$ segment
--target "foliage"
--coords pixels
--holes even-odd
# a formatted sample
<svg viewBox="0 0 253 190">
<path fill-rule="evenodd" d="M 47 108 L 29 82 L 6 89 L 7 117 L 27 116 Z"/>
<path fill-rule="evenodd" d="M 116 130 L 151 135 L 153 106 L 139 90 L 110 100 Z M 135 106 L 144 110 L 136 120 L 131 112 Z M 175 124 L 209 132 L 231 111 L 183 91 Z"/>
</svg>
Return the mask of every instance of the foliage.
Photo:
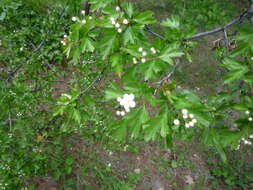
<svg viewBox="0 0 253 190">
<path fill-rule="evenodd" d="M 106 147 L 119 148 L 127 142 L 137 140 L 153 141 L 162 140 L 166 147 L 172 147 L 176 139 L 191 140 L 199 133 L 203 143 L 216 149 L 225 164 L 228 160 L 226 153 L 229 149 L 236 150 L 241 142 L 251 144 L 250 138 L 253 133 L 252 123 L 253 102 L 252 95 L 253 29 L 246 23 L 234 39 L 238 45 L 233 51 L 227 51 L 222 60 L 222 65 L 227 71 L 224 77 L 224 91 L 212 94 L 205 100 L 189 89 L 180 88 L 172 77 L 178 64 L 186 64 L 191 62 L 191 51 L 196 43 L 185 39 L 192 35 L 200 23 L 206 23 L 205 27 L 210 28 L 218 19 L 222 24 L 227 20 L 220 9 L 220 3 L 204 1 L 199 10 L 193 2 L 189 1 L 183 11 L 176 15 L 177 12 L 160 22 L 155 19 L 152 11 L 139 11 L 129 2 L 119 2 L 115 0 L 91 0 L 91 13 L 81 14 L 78 5 L 83 4 L 82 1 L 67 2 L 63 1 L 42 1 L 38 9 L 31 1 L 11 1 L 5 0 L 0 2 L 0 25 L 0 35 L 1 45 L 0 49 L 1 73 L 0 91 L 1 95 L 0 132 L 1 152 L 0 174 L 1 189 L 19 189 L 24 186 L 26 180 L 35 176 L 44 176 L 51 175 L 59 181 L 67 181 L 65 186 L 72 188 L 76 181 L 67 180 L 73 173 L 75 166 L 75 157 L 65 141 L 78 134 L 90 141 L 102 142 Z M 92 170 L 104 185 L 101 189 L 130 189 L 138 181 L 134 181 L 129 184 L 113 176 L 108 177 L 103 166 Z M 164 39 L 158 37 L 150 38 L 145 25 L 159 26 Z M 229 175 L 215 170 L 215 176 L 224 176 L 232 183 Z M 230 112 L 236 113 L 237 117 L 231 117 L 233 125 L 226 122 Z M 120 97 L 127 99 L 131 96 L 131 101 L 120 104 Z M 176 11 L 183 5 L 178 1 L 174 1 Z M 196 11 L 201 11 L 200 17 L 195 18 Z M 177 167 L 177 162 L 171 162 L 172 167 Z M 204 11 L 212 4 L 210 12 Z M 92 165 L 84 169 L 91 170 Z M 58 85 L 59 80 L 64 86 Z M 189 5 L 190 11 L 185 10 Z M 47 9 L 50 4 L 53 8 Z"/>
</svg>

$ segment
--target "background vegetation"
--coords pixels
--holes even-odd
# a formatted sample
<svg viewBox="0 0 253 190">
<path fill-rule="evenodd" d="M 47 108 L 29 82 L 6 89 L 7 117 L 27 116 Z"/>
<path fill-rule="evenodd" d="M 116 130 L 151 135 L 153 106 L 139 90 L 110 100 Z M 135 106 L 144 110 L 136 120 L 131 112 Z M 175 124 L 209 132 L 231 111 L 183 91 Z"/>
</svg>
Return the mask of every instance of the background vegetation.
<svg viewBox="0 0 253 190">
<path fill-rule="evenodd" d="M 211 128 L 206 131 L 204 125 L 185 133 L 169 126 L 173 133 L 166 134 L 166 140 L 162 133 L 154 131 L 135 132 L 134 126 L 148 125 L 151 130 L 161 121 L 160 126 L 177 116 L 175 110 L 185 108 L 180 106 L 172 111 L 165 108 L 160 110 L 158 117 L 154 117 L 161 106 L 151 106 L 157 102 L 151 95 L 155 89 L 147 90 L 147 87 L 134 81 L 140 75 L 132 75 L 129 65 L 119 64 L 118 57 L 112 64 L 107 48 L 113 46 L 110 42 L 112 32 L 101 24 L 88 34 L 91 42 L 83 45 L 75 42 L 83 38 L 76 35 L 79 22 L 73 24 L 72 17 L 85 18 L 89 23 L 89 17 L 81 14 L 86 2 L 80 0 L 38 0 L 0 0 L 0 7 L 0 159 L 0 189 L 12 190 L 25 189 L 75 189 L 79 190 L 84 189 L 120 190 L 143 189 L 165 190 L 174 189 L 253 189 L 252 146 L 241 143 L 240 149 L 236 150 L 239 140 L 253 133 L 248 117 L 244 112 L 252 109 L 252 67 L 252 27 L 247 20 L 234 26 L 228 32 L 229 37 L 229 48 L 222 32 L 193 41 L 184 46 L 176 46 L 175 53 L 182 52 L 186 55 L 181 58 L 170 82 L 164 83 L 157 100 L 164 102 L 168 94 L 175 92 L 178 102 L 185 106 L 186 97 L 190 97 L 191 103 L 189 109 L 204 123 L 210 120 L 208 112 L 213 112 Z M 248 1 L 190 0 L 152 0 L 142 1 L 132 1 L 134 11 L 142 11 L 152 10 L 157 21 L 136 12 L 137 28 L 149 24 L 153 31 L 164 36 L 167 40 L 160 40 L 148 32 L 145 33 L 146 39 L 134 27 L 132 36 L 136 34 L 137 44 L 141 41 L 148 46 L 148 39 L 158 49 L 164 47 L 166 43 L 183 40 L 198 32 L 210 29 L 225 24 L 248 8 Z M 125 85 L 128 92 L 137 92 L 138 88 L 143 90 L 138 99 L 140 106 L 125 117 L 130 120 L 125 122 L 115 115 L 116 110 L 120 108 L 112 99 L 121 95 Z M 166 72 L 174 67 L 161 61 L 161 65 L 152 67 L 155 71 L 145 67 L 139 69 L 146 75 L 139 77 L 149 84 L 153 81 L 158 81 Z M 109 4 L 113 10 L 104 8 L 104 12 L 91 9 L 92 19 L 100 18 L 103 13 L 108 19 L 117 4 Z M 126 134 L 117 129 L 121 122 L 132 126 Z M 137 50 L 139 46 L 125 47 L 127 51 L 122 58 L 129 60 L 125 55 L 132 54 L 131 48 Z M 107 0 L 100 1 L 92 0 L 93 6 L 103 7 Z M 165 122 L 161 119 L 167 112 L 173 115 Z M 230 131 L 237 125 L 241 129 L 239 134 Z M 128 35 L 123 41 L 129 43 L 132 35 Z M 215 107 L 220 113 L 209 111 L 210 107 Z M 152 116 L 150 121 L 146 120 L 146 111 Z M 199 105 L 198 109 L 191 108 L 192 105 Z M 139 138 L 124 138 L 132 135 Z M 180 89 L 188 90 L 180 94 Z M 200 99 L 208 101 L 208 105 L 204 103 Z M 128 82 L 134 80 L 132 87 Z M 137 122 L 133 118 L 141 118 Z M 62 45 L 63 39 L 67 46 Z M 84 51 L 79 51 L 80 46 Z M 234 30 L 238 35 L 234 36 Z"/>
</svg>

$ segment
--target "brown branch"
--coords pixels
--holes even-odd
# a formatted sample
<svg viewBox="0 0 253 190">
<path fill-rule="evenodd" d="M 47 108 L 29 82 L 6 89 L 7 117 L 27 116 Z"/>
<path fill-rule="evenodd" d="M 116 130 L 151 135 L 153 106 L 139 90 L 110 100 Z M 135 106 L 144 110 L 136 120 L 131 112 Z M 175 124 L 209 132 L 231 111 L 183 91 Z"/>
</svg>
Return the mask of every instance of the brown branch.
<svg viewBox="0 0 253 190">
<path fill-rule="evenodd" d="M 160 88 L 164 82 L 168 82 L 171 77 L 175 72 L 177 67 L 178 67 L 179 63 L 179 60 L 176 60 L 176 63 L 173 67 L 171 71 L 172 72 L 170 72 L 164 77 L 159 81 L 157 82 L 152 83 L 153 86 Z"/>
<path fill-rule="evenodd" d="M 243 12 L 239 17 L 238 17 L 230 21 L 230 22 L 223 26 L 221 26 L 212 30 L 207 31 L 198 33 L 194 35 L 189 38 L 186 39 L 186 41 L 192 40 L 195 39 L 209 35 L 219 32 L 226 30 L 227 28 L 240 21 L 248 15 L 248 11 Z"/>
</svg>

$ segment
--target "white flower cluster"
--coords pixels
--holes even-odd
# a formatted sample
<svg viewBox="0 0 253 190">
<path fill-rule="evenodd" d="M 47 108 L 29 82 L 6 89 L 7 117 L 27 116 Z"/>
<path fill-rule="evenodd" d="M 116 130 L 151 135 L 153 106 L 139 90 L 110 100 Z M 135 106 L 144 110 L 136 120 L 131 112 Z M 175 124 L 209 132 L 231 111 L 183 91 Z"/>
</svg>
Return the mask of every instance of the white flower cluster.
<svg viewBox="0 0 253 190">
<path fill-rule="evenodd" d="M 181 111 L 183 119 L 185 120 L 185 127 L 188 128 L 194 127 L 194 126 L 197 122 L 197 120 L 194 116 L 193 114 L 189 113 L 190 112 L 186 109 L 182 109 Z M 180 120 L 178 119 L 176 119 L 173 121 L 174 125 L 178 125 L 176 126 L 180 125 Z"/>
<path fill-rule="evenodd" d="M 73 18 L 72 16 L 72 21 L 75 22 L 79 20 L 78 18 L 74 16 Z M 86 24 L 87 20 L 86 22 L 86 19 L 82 19 L 81 22 L 82 24 Z M 81 13 L 84 17 L 86 13 L 85 10 L 82 10 Z M 91 21 L 92 17 L 91 16 L 88 17 Z"/>
<path fill-rule="evenodd" d="M 187 128 L 194 127 L 194 126 L 197 122 L 197 120 L 194 116 L 193 114 L 189 113 L 187 109 L 182 109 L 181 111 L 183 119 L 185 120 L 185 127 Z"/>
<path fill-rule="evenodd" d="M 121 24 L 126 25 L 130 24 L 129 23 L 129 20 L 125 19 L 127 18 L 120 19 L 116 19 L 113 17 L 111 17 L 110 19 L 112 26 L 113 24 L 116 29 L 117 29 L 118 33 L 122 33 L 123 30 L 122 29 Z M 114 9 L 116 9 L 116 11 L 120 11 L 120 7 L 118 6 Z"/>
<path fill-rule="evenodd" d="M 138 52 L 140 52 L 142 56 L 141 60 L 139 60 L 143 63 L 144 63 L 148 60 L 146 60 L 146 56 L 149 54 L 145 51 L 144 50 L 142 47 L 139 47 L 138 50 Z M 154 49 L 156 48 L 151 47 L 150 50 L 153 54 L 156 54 L 157 52 L 158 51 Z M 138 62 L 137 58 L 133 57 L 133 63 L 135 64 L 139 63 Z"/>
<path fill-rule="evenodd" d="M 61 42 L 63 45 L 64 46 L 66 46 L 67 43 L 66 42 L 68 37 L 65 33 L 64 38 Z"/>
<path fill-rule="evenodd" d="M 246 113 L 244 114 L 249 115 L 250 113 L 250 111 L 248 110 L 244 112 Z M 248 117 L 248 121 L 252 121 L 253 119 L 252 117 Z"/>
<path fill-rule="evenodd" d="M 239 139 L 239 143 L 236 149 L 237 150 L 239 150 L 241 141 L 246 145 L 252 145 L 252 142 L 251 141 L 246 139 L 243 137 L 240 141 Z M 250 136 L 249 134 L 249 139 L 253 139 L 253 134 L 251 134 Z"/>
<path fill-rule="evenodd" d="M 117 100 L 120 104 L 120 105 L 124 107 L 125 111 L 118 111 L 117 110 L 116 115 L 120 115 L 123 116 L 127 113 L 125 112 L 129 112 L 132 107 L 133 109 L 136 105 L 136 102 L 134 100 L 135 96 L 134 98 L 134 94 L 124 94 L 123 97 L 118 97 Z"/>
</svg>

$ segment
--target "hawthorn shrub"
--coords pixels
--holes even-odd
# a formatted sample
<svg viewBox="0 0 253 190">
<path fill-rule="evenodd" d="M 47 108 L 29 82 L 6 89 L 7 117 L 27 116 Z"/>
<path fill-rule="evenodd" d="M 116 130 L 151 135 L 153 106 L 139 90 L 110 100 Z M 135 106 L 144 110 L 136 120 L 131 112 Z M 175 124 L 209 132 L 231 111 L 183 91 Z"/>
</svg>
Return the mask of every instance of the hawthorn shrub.
<svg viewBox="0 0 253 190">
<path fill-rule="evenodd" d="M 245 22 L 252 14 L 249 9 L 240 16 L 220 29 L 225 35 L 225 48 L 220 56 L 221 64 L 226 70 L 223 80 L 225 86 L 224 91 L 215 92 L 204 99 L 192 91 L 179 87 L 173 77 L 178 65 L 192 63 L 191 55 L 192 49 L 198 44 L 194 40 L 206 34 L 200 33 L 196 34 L 196 23 L 187 22 L 175 14 L 160 22 L 155 19 L 152 11 L 138 11 L 128 1 L 104 0 L 90 0 L 86 10 L 68 11 L 69 6 L 59 3 L 47 12 L 35 9 L 30 5 L 18 0 L 11 2 L 7 1 L 2 3 L 0 21 L 3 26 L 0 30 L 1 38 L 0 56 L 1 62 L 1 120 L 0 137 L 1 147 L 0 180 L 2 189 L 20 189 L 25 183 L 26 179 L 36 176 L 45 176 L 50 174 L 56 179 L 66 180 L 71 173 L 74 160 L 66 151 L 65 139 L 76 134 L 81 134 L 87 138 L 102 142 L 112 147 L 124 145 L 126 141 L 144 140 L 149 141 L 162 140 L 167 147 L 172 147 L 175 139 L 191 140 L 198 134 L 202 142 L 206 145 L 215 148 L 224 163 L 227 162 L 226 150 L 238 150 L 241 144 L 251 146 L 253 135 L 253 106 L 252 89 L 253 75 L 252 71 L 253 57 L 253 28 L 250 22 Z M 240 26 L 239 31 L 234 32 L 227 29 L 233 24 L 238 22 Z M 57 89 L 56 85 L 59 80 L 67 86 L 67 90 Z M 159 33 L 152 31 L 151 27 L 160 27 Z M 233 125 L 226 125 L 228 118 L 232 121 Z M 230 113 L 237 113 L 236 117 L 230 117 Z M 230 48 L 231 42 L 235 43 L 236 47 Z M 211 11 L 209 16 L 216 20 Z M 204 6 L 203 11 L 209 6 Z"/>
</svg>

